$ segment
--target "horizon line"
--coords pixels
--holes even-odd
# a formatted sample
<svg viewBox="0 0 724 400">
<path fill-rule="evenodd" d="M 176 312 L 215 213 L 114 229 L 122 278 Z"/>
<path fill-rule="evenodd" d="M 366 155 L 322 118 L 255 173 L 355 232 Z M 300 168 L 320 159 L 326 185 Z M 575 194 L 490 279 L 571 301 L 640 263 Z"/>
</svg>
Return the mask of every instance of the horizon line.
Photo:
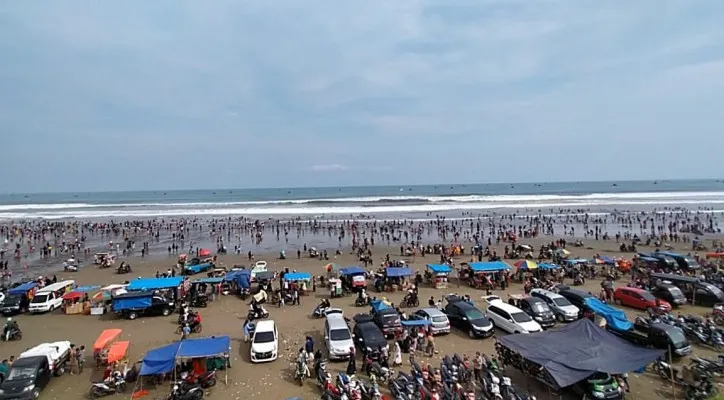
<svg viewBox="0 0 724 400">
<path fill-rule="evenodd" d="M 655 182 L 708 181 L 717 182 L 722 182 L 722 179 L 716 178 L 696 178 L 692 179 L 643 179 L 621 180 L 589 180 L 567 181 L 523 182 L 488 182 L 466 183 L 439 183 L 404 185 L 406 184 L 364 185 L 353 185 L 339 186 L 335 185 L 323 186 L 276 187 L 220 188 L 198 189 L 161 189 L 151 190 L 147 189 L 141 190 L 136 189 L 124 190 L 76 191 L 52 192 L 0 192 L 0 196 L 54 195 L 69 194 L 89 194 L 112 193 L 121 193 L 136 192 L 141 193 L 162 192 L 166 193 L 173 192 L 204 191 L 233 191 L 238 190 L 242 191 L 257 190 L 288 190 L 311 189 L 327 189 L 332 188 L 349 189 L 374 187 L 385 188 L 398 188 L 402 187 L 409 188 L 415 187 L 444 186 L 464 186 L 487 185 L 500 185 L 563 184 L 602 183 L 622 183 Z"/>
</svg>

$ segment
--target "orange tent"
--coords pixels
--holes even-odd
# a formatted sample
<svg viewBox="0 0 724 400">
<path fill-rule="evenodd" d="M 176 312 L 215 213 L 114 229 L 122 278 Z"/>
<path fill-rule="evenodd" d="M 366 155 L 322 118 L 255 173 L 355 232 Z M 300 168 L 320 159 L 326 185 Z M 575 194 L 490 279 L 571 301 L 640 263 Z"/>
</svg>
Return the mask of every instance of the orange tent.
<svg viewBox="0 0 724 400">
<path fill-rule="evenodd" d="M 105 348 L 118 337 L 122 333 L 122 329 L 105 329 L 100 335 L 94 344 L 94 351 L 98 351 Z"/>
<path fill-rule="evenodd" d="M 129 341 L 120 341 L 113 344 L 110 348 L 108 353 L 107 362 L 110 363 L 119 361 L 126 357 L 130 343 Z"/>
<path fill-rule="evenodd" d="M 715 252 L 713 253 L 707 253 L 706 256 L 707 259 L 714 258 L 724 258 L 724 252 Z"/>
</svg>

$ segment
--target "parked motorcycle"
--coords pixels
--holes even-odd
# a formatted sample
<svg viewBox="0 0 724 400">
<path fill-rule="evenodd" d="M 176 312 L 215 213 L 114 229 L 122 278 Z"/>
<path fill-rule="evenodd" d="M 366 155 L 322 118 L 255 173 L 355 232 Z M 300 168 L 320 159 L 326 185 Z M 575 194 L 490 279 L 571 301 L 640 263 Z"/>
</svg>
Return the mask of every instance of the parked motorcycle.
<svg viewBox="0 0 724 400">
<path fill-rule="evenodd" d="M 187 386 L 182 384 L 177 383 L 173 387 L 171 392 L 167 400 L 201 400 L 204 396 L 204 392 L 200 385 Z"/>
<path fill-rule="evenodd" d="M 17 340 L 21 340 L 22 338 L 22 332 L 20 329 L 16 328 L 11 328 L 6 330 L 4 335 L 3 338 L 5 341 Z"/>
<path fill-rule="evenodd" d="M 257 310 L 250 309 L 248 312 L 247 317 L 250 321 L 252 321 L 256 319 L 265 319 L 269 317 L 269 313 L 268 312 L 263 306 L 259 306 L 259 309 Z"/>
<path fill-rule="evenodd" d="M 190 374 L 184 380 L 184 385 L 195 385 L 197 384 L 201 386 L 201 388 L 206 389 L 215 386 L 217 382 L 216 377 L 216 370 L 212 370 L 204 373 L 200 375 Z"/>
<path fill-rule="evenodd" d="M 116 371 L 114 375 L 102 382 L 93 383 L 89 391 L 89 397 L 93 399 L 124 392 L 126 388 L 126 384 L 124 379 L 120 372 Z"/>
</svg>

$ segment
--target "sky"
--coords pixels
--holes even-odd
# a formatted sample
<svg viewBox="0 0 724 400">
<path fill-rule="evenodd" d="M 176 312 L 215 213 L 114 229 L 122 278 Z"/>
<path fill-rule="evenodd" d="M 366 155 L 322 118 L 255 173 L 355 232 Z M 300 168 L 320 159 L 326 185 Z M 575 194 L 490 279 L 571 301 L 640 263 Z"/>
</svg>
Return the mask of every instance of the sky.
<svg viewBox="0 0 724 400">
<path fill-rule="evenodd" d="M 0 133 L 3 181 L 0 192 L 46 192 L 445 183 L 515 182 L 684 178 L 724 178 L 722 122 L 724 118 L 724 1 L 469 0 L 294 0 L 136 1 L 97 2 L 68 0 L 60 2 L 5 2 L 0 9 Z"/>
</svg>

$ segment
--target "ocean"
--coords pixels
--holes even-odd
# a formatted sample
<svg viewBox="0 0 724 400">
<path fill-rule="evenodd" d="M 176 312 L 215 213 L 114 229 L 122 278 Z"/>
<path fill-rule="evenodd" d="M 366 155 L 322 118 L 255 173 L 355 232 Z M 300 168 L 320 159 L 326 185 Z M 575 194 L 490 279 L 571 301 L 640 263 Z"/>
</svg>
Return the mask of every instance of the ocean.
<svg viewBox="0 0 724 400">
<path fill-rule="evenodd" d="M 724 202 L 724 180 L 661 180 L 654 181 L 482 184 L 460 184 L 396 186 L 194 190 L 78 193 L 18 194 L 0 195 L 0 220 L 59 219 L 137 219 L 163 217 L 204 217 L 249 216 L 254 218 L 295 216 L 332 219 L 356 217 L 378 217 L 431 218 L 439 215 L 452 216 L 465 212 L 470 216 L 523 211 L 536 212 L 540 210 L 581 210 L 607 212 L 615 210 L 687 209 L 721 213 Z"/>
</svg>

